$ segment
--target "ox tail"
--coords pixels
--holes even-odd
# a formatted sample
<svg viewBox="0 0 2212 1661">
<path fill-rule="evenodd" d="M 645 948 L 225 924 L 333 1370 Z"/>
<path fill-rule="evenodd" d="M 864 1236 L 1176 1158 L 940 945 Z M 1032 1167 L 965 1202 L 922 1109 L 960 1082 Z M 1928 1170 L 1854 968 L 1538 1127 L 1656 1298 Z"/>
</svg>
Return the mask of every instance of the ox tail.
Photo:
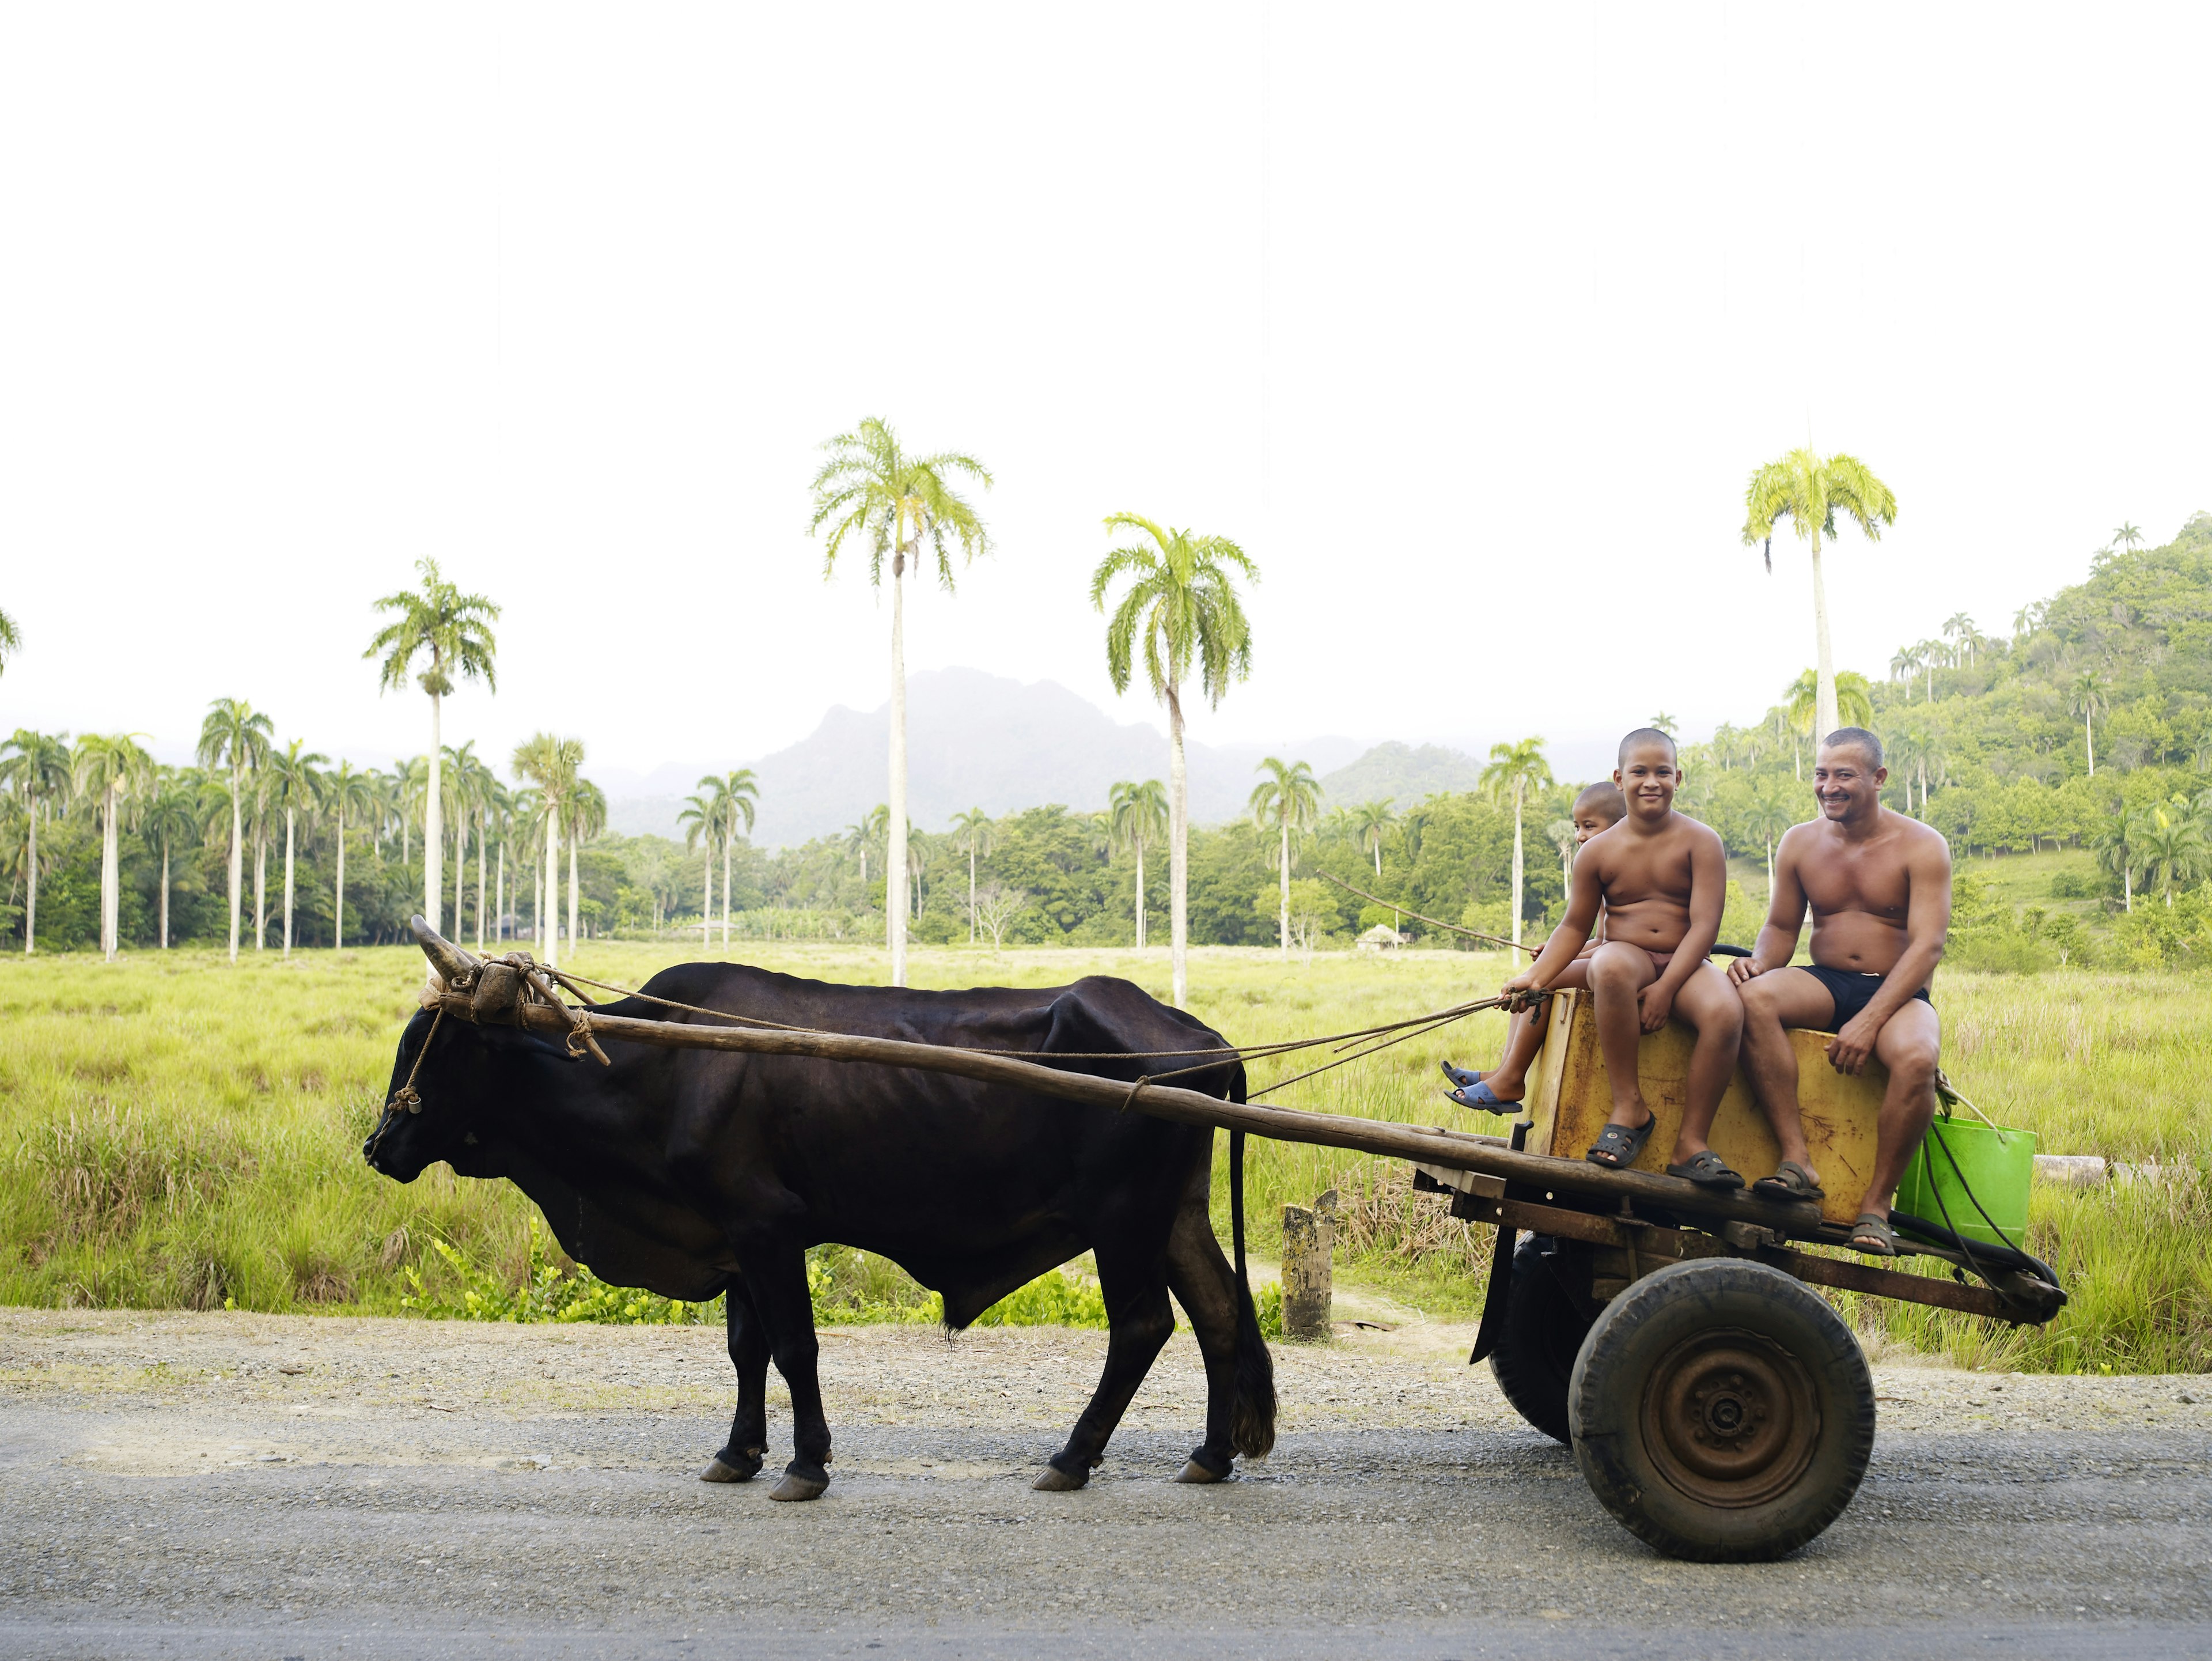
<svg viewBox="0 0 2212 1661">
<path fill-rule="evenodd" d="M 1250 1290 L 1247 1264 L 1243 1179 L 1245 1132 L 1232 1129 L 1230 1139 L 1231 1185 L 1237 1312 L 1230 1439 L 1237 1453 L 1250 1457 L 1264 1457 L 1273 1446 L 1278 1405 L 1271 1356 L 1261 1329 Z"/>
</svg>

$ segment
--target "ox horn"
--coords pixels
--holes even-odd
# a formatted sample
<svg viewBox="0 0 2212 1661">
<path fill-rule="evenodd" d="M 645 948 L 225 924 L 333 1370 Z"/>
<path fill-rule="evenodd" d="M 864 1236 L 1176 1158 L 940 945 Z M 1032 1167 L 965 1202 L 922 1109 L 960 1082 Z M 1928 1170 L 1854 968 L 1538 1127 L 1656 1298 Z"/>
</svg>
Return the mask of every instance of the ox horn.
<svg viewBox="0 0 2212 1661">
<path fill-rule="evenodd" d="M 410 927 L 430 963 L 447 984 L 459 989 L 473 984 L 480 963 L 474 955 L 445 939 L 419 914 L 410 917 Z"/>
</svg>

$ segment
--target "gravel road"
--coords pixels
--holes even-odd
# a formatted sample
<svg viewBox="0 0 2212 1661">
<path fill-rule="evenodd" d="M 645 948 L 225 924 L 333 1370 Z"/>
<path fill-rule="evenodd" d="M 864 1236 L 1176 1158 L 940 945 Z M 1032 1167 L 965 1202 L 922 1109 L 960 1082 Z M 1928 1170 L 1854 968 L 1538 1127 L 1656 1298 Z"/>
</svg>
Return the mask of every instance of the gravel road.
<svg viewBox="0 0 2212 1661">
<path fill-rule="evenodd" d="M 1791 1561 L 1747 1568 L 1685 1565 L 1656 1557 L 1599 1511 L 1565 1451 L 1523 1426 L 1466 1354 L 1466 1329 L 1422 1323 L 1278 1353 L 1283 1436 L 1274 1457 L 1214 1488 L 1169 1483 L 1196 1437 L 1203 1396 L 1194 1346 L 1178 1335 L 1086 1492 L 1050 1496 L 1028 1488 L 1097 1378 L 1103 1335 L 1045 1329 L 975 1331 L 951 1342 L 933 1329 L 865 1328 L 824 1334 L 823 1372 L 837 1447 L 831 1493 L 813 1505 L 772 1505 L 764 1484 L 710 1487 L 694 1479 L 726 1430 L 733 1390 L 718 1331 L 0 1310 L 0 1653 L 21 1657 L 813 1656 L 1162 1656 L 1886 1657 L 2212 1655 L 2212 1379 L 2058 1379 L 1880 1364 L 1882 1427 L 1870 1475 L 1846 1518 Z M 770 1440 L 789 1435 L 776 1391 Z"/>
</svg>

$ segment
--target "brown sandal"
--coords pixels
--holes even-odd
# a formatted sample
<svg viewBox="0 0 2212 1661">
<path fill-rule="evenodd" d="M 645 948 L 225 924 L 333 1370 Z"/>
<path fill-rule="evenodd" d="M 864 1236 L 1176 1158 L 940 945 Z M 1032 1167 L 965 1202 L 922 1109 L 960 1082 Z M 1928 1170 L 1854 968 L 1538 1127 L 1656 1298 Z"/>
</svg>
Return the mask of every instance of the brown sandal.
<svg viewBox="0 0 2212 1661">
<path fill-rule="evenodd" d="M 1826 1198 L 1825 1190 L 1814 1182 L 1811 1172 L 1795 1161 L 1783 1159 L 1773 1175 L 1758 1179 L 1752 1186 L 1752 1193 L 1758 1197 L 1782 1202 L 1819 1201 Z"/>
<path fill-rule="evenodd" d="M 1897 1256 L 1897 1235 L 1887 1220 L 1875 1214 L 1868 1213 L 1861 1215 L 1853 1225 L 1849 1241 L 1851 1247 L 1867 1254 L 1890 1256 Z"/>
</svg>

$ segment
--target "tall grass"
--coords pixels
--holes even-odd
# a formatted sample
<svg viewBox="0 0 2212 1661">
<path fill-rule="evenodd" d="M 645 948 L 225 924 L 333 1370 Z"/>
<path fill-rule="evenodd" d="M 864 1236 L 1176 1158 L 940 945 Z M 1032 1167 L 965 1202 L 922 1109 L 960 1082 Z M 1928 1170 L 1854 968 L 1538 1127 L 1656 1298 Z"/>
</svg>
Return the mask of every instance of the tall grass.
<svg viewBox="0 0 2212 1661">
<path fill-rule="evenodd" d="M 47 1305 L 464 1312 L 468 1289 L 520 1298 L 545 1271 L 530 1238 L 534 1208 L 508 1184 L 457 1179 L 442 1165 L 404 1188 L 369 1171 L 357 1153 L 385 1095 L 394 1047 L 422 982 L 418 952 L 385 948 L 226 962 L 216 953 L 139 954 L 112 966 L 88 956 L 0 960 L 0 1300 Z M 2212 979 L 2172 975 L 1979 976 L 1947 971 L 1938 989 L 1951 1077 L 2000 1122 L 2036 1130 L 2045 1150 L 2204 1169 L 2212 1155 L 2203 1108 L 2212 1043 Z M 1867 1299 L 1854 1317 L 1896 1342 L 2027 1368 L 2194 1370 L 2212 1366 L 2212 1189 L 2203 1180 L 2083 1192 L 2038 1191 L 2031 1244 L 2067 1274 L 2075 1302 L 2048 1329 L 2021 1331 Z M 1281 1206 L 1340 1190 L 1339 1275 L 1443 1316 L 1479 1308 L 1491 1237 L 1449 1220 L 1437 1198 L 1410 1193 L 1402 1165 L 1255 1139 L 1248 1149 L 1248 1216 L 1256 1250 L 1279 1245 Z M 1236 1042 L 1250 1043 L 1357 1029 L 1491 992 L 1509 971 L 1504 956 L 1416 952 L 1379 958 L 1208 947 L 1193 953 L 1193 1010 Z M 1488 1013 L 1270 1096 L 1282 1104 L 1417 1124 L 1468 1123 L 1441 1098 L 1439 1055 L 1469 1062 L 1495 1055 L 1504 1022 Z M 922 949 L 913 954 L 916 985 L 1058 984 L 1087 973 L 1123 974 L 1164 998 L 1169 966 L 1160 952 Z M 829 1252 L 818 1264 L 825 1308 L 915 1314 L 928 1300 L 882 1260 Z M 856 946 L 750 943 L 738 955 L 766 966 L 831 980 L 880 980 L 882 952 Z M 589 943 L 577 967 L 626 985 L 694 953 L 681 946 Z M 1226 1138 L 1217 1149 L 1216 1226 L 1228 1238 Z M 1254 1091 L 1311 1062 L 1255 1063 Z"/>
</svg>

